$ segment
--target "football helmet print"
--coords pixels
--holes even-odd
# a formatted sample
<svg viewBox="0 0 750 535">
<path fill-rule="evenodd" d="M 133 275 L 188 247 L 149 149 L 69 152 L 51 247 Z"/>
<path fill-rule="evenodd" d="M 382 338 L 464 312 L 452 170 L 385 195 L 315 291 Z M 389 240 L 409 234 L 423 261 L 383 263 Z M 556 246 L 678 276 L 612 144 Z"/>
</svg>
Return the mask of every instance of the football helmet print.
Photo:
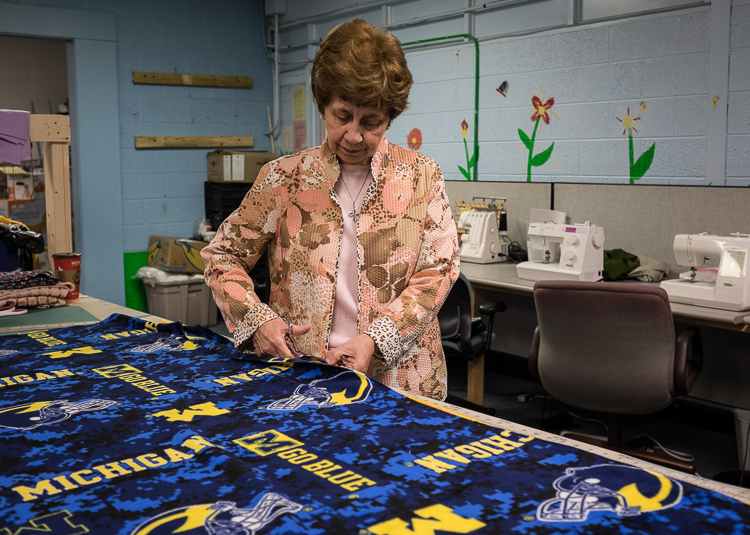
<svg viewBox="0 0 750 535">
<path fill-rule="evenodd" d="M 74 415 L 84 411 L 94 411 L 103 410 L 117 402 L 104 399 L 93 399 L 81 402 L 70 402 L 64 400 L 33 402 L 0 409 L 0 427 L 22 430 L 31 430 L 44 425 L 54 424 L 67 419 Z"/>
<path fill-rule="evenodd" d="M 222 501 L 211 504 L 202 504 L 189 506 L 168 511 L 150 519 L 136 528 L 130 535 L 170 535 L 174 534 L 187 535 L 253 535 L 283 513 L 296 513 L 302 509 L 301 505 L 275 492 L 266 492 L 253 508 L 238 508 L 234 502 Z"/>
<path fill-rule="evenodd" d="M 172 335 L 165 338 L 160 338 L 152 343 L 134 347 L 129 350 L 131 352 L 151 354 L 160 351 L 188 351 L 196 349 L 198 346 L 196 343 L 189 340 L 183 341 L 177 335 Z"/>
<path fill-rule="evenodd" d="M 298 386 L 291 397 L 275 401 L 268 406 L 268 410 L 295 410 L 301 407 L 309 405 L 325 408 L 365 401 L 372 390 L 372 384 L 369 378 L 365 375 L 355 371 L 349 370 L 328 379 L 320 379 Z"/>
<path fill-rule="evenodd" d="M 578 522 L 586 520 L 590 513 L 596 511 L 612 511 L 621 516 L 634 516 L 671 507 L 679 503 L 682 497 L 682 487 L 680 483 L 659 474 L 623 465 L 599 465 L 591 467 L 567 468 L 566 475 L 557 479 L 553 484 L 558 497 L 541 502 L 537 510 L 537 519 L 549 522 Z"/>
</svg>

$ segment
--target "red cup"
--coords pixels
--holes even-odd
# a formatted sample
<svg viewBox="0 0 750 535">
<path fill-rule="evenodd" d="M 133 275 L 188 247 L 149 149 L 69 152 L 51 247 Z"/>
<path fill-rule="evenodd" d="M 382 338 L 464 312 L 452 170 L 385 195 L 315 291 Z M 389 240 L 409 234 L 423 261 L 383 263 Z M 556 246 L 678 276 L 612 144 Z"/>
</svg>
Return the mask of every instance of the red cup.
<svg viewBox="0 0 750 535">
<path fill-rule="evenodd" d="M 79 298 L 80 281 L 81 253 L 57 253 L 52 255 L 54 267 L 54 275 L 62 282 L 70 282 L 74 284 L 74 289 L 68 292 L 66 299 L 75 299 Z"/>
</svg>

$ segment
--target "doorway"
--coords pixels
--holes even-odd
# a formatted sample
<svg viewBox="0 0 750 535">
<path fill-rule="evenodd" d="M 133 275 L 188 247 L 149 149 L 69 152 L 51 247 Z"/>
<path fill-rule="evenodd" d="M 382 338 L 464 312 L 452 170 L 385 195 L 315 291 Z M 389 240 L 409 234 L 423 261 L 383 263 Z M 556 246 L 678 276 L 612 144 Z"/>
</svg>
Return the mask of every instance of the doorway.
<svg viewBox="0 0 750 535">
<path fill-rule="evenodd" d="M 0 35 L 0 70 L 5 81 L 0 88 L 0 108 L 8 110 L 19 110 L 37 114 L 68 114 L 68 100 L 66 44 L 63 40 Z M 0 161 L 0 215 L 23 224 L 31 231 L 43 236 L 46 244 L 45 185 L 43 163 L 43 144 L 32 142 L 30 159 L 22 161 L 21 165 Z M 20 258 L 15 258 L 15 251 L 5 249 L 7 261 L 1 262 L 5 270 L 21 267 L 42 271 L 53 270 L 47 252 L 36 254 L 32 265 L 30 253 L 22 254 L 23 264 Z"/>
<path fill-rule="evenodd" d="M 0 2 L 0 35 L 64 40 L 66 49 L 71 126 L 72 200 L 76 221 L 74 236 L 77 250 L 82 253 L 81 264 L 81 292 L 116 304 L 125 305 L 122 214 L 117 77 L 117 51 L 115 15 L 105 12 L 14 4 Z"/>
</svg>

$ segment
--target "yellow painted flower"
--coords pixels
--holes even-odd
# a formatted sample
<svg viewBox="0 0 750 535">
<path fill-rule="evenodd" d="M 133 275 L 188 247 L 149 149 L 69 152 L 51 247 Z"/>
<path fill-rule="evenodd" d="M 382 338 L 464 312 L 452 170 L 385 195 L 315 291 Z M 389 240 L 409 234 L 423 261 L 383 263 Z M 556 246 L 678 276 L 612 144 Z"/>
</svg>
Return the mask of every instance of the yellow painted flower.
<svg viewBox="0 0 750 535">
<path fill-rule="evenodd" d="M 461 129 L 463 138 L 467 138 L 469 126 L 465 119 L 464 119 L 461 124 Z"/>
<path fill-rule="evenodd" d="M 639 129 L 641 117 L 632 117 L 630 113 L 630 109 L 628 106 L 627 111 L 620 106 L 618 109 L 618 116 L 615 118 L 623 124 L 623 130 L 622 135 L 626 134 L 629 129 L 631 129 L 636 132 L 638 132 L 638 127 Z"/>
</svg>

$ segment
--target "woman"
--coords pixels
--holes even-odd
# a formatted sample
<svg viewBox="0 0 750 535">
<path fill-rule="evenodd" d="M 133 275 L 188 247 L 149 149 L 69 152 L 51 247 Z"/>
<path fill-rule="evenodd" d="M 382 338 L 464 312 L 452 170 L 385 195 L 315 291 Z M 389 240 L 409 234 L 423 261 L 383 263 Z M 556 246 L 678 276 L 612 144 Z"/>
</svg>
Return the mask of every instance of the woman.
<svg viewBox="0 0 750 535">
<path fill-rule="evenodd" d="M 238 348 L 268 356 L 294 358 L 286 337 L 292 333 L 304 353 L 323 357 L 330 363 L 366 373 L 389 386 L 443 400 L 447 391 L 446 371 L 436 314 L 459 273 L 457 234 L 439 165 L 433 159 L 388 143 L 384 135 L 391 122 L 406 108 L 412 79 L 399 40 L 358 18 L 334 28 L 321 44 L 311 70 L 311 89 L 328 134 L 322 145 L 266 164 L 239 208 L 220 227 L 214 240 L 202 252 L 206 278 Z M 267 249 L 271 274 L 270 306 L 260 302 L 247 273 Z"/>
</svg>

